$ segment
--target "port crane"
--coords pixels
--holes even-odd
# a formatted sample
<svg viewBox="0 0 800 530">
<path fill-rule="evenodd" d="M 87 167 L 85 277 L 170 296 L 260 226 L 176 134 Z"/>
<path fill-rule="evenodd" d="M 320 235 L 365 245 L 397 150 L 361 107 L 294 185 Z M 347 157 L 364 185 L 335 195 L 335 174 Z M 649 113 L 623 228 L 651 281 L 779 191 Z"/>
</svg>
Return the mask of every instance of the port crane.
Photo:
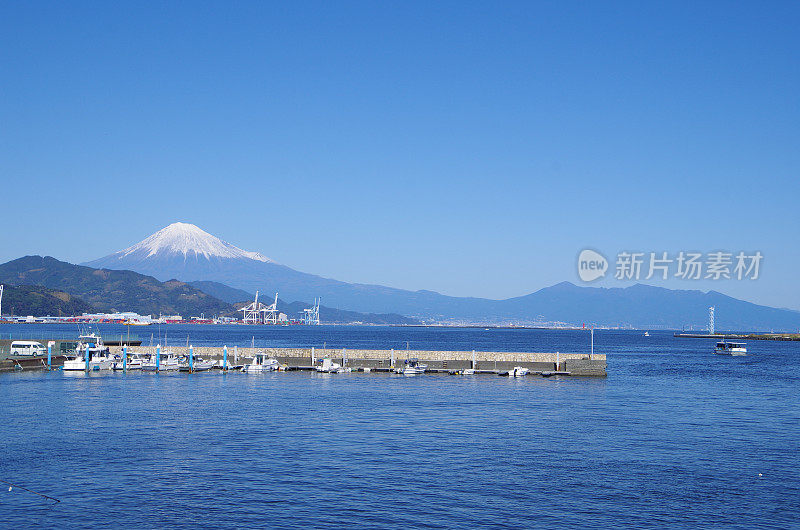
<svg viewBox="0 0 800 530">
<path fill-rule="evenodd" d="M 320 323 L 319 316 L 320 298 L 315 298 L 314 303 L 311 308 L 307 308 L 303 309 L 303 323 L 307 325 L 319 325 Z"/>
<path fill-rule="evenodd" d="M 275 299 L 273 303 L 269 305 L 258 302 L 259 294 L 257 290 L 254 302 L 238 310 L 243 312 L 243 322 L 246 324 L 277 324 L 279 313 L 277 307 L 278 297 L 278 293 L 275 294 Z"/>
</svg>

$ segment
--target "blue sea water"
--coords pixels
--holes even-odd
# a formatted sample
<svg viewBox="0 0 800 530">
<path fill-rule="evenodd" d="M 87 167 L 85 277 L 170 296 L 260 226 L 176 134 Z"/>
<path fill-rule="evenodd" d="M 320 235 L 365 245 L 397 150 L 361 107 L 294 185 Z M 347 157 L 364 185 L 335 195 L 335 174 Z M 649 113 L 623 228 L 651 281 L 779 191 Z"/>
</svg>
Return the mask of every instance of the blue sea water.
<svg viewBox="0 0 800 530">
<path fill-rule="evenodd" d="M 711 356 L 712 342 L 705 339 L 676 339 L 669 332 L 597 331 L 594 351 L 608 354 L 608 378 L 554 378 L 426 375 L 279 373 L 257 375 L 208 373 L 180 374 L 23 372 L 0 374 L 0 479 L 60 499 L 58 505 L 18 488 L 0 490 L 0 524 L 4 527 L 70 528 L 425 527 L 701 527 L 784 528 L 800 526 L 800 343 L 750 341 L 748 357 Z M 364 327 L 255 328 L 206 326 L 168 326 L 168 343 L 214 345 L 263 346 L 332 346 L 411 349 L 586 352 L 589 334 L 579 331 Z M 124 332 L 122 327 L 101 330 L 110 338 Z M 19 327 L 4 326 L 0 333 L 19 333 Z"/>
</svg>

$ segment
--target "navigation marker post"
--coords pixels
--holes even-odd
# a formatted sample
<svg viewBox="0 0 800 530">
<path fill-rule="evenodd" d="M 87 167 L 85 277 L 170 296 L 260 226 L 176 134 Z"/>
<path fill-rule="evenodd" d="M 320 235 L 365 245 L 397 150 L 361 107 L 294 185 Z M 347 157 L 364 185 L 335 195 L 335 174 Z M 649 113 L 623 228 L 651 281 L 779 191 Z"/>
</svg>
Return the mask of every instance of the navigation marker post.
<svg viewBox="0 0 800 530">
<path fill-rule="evenodd" d="M 158 373 L 160 366 L 160 354 L 161 348 L 160 344 L 158 344 L 156 350 L 156 373 Z"/>
<path fill-rule="evenodd" d="M 49 341 L 47 345 L 47 354 L 48 352 L 47 359 L 47 363 L 48 371 L 52 370 L 51 358 L 51 354 L 52 346 L 54 345 L 54 341 Z"/>
<path fill-rule="evenodd" d="M 189 347 L 189 363 L 190 373 L 193 373 L 193 347 L 191 344 Z"/>
<path fill-rule="evenodd" d="M 126 343 L 123 347 L 123 372 L 127 372 L 127 345 Z"/>
<path fill-rule="evenodd" d="M 226 344 L 223 349 L 223 368 L 222 368 L 224 372 L 227 371 L 227 367 L 228 349 Z"/>
</svg>

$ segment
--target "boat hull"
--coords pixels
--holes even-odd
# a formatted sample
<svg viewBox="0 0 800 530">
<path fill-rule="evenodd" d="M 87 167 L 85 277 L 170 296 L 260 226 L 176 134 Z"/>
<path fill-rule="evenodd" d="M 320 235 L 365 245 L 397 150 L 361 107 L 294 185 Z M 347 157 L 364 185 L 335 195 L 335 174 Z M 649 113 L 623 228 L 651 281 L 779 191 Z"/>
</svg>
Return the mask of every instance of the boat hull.
<svg viewBox="0 0 800 530">
<path fill-rule="evenodd" d="M 69 360 L 64 362 L 62 370 L 67 371 L 87 371 L 86 361 L 82 360 Z M 98 361 L 90 360 L 88 366 L 88 371 L 92 371 L 111 370 L 113 363 L 111 360 L 104 360 Z"/>
<path fill-rule="evenodd" d="M 179 370 L 179 366 L 176 364 L 165 363 L 158 366 L 149 364 L 142 366 L 142 370 L 147 372 L 177 371 Z"/>
</svg>

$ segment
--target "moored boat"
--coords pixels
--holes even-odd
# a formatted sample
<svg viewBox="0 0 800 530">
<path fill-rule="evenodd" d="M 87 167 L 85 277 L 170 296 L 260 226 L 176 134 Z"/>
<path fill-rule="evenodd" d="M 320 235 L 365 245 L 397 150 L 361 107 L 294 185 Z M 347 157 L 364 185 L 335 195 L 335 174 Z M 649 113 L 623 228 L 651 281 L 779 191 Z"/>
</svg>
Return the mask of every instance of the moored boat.
<svg viewBox="0 0 800 530">
<path fill-rule="evenodd" d="M 252 362 L 243 366 L 241 371 L 248 373 L 259 373 L 279 370 L 281 365 L 277 359 L 269 358 L 264 353 L 256 353 L 252 360 Z"/>
<path fill-rule="evenodd" d="M 145 354 L 134 352 L 129 352 L 127 362 L 123 362 L 122 354 L 113 355 L 113 361 L 111 369 L 115 371 L 120 371 L 124 369 L 129 370 L 141 370 L 143 365 L 147 358 Z"/>
<path fill-rule="evenodd" d="M 146 361 L 142 365 L 142 371 L 175 371 L 179 370 L 179 361 L 174 352 L 170 351 L 165 351 L 160 353 L 160 357 L 157 362 L 156 354 L 150 355 Z"/>
<path fill-rule="evenodd" d="M 189 355 L 184 355 L 179 358 L 179 371 L 184 372 L 198 372 L 211 370 L 215 365 L 214 361 L 204 359 L 198 356 L 194 356 L 190 361 Z"/>
<path fill-rule="evenodd" d="M 316 371 L 322 373 L 340 373 L 351 372 L 352 370 L 350 367 L 346 368 L 342 367 L 339 363 L 334 362 L 329 358 L 324 358 L 321 365 L 316 367 Z"/>
<path fill-rule="evenodd" d="M 100 335 L 93 334 L 81 335 L 77 344 L 74 357 L 64 361 L 63 371 L 95 371 L 112 369 L 113 361 L 108 347 L 104 345 Z"/>
<path fill-rule="evenodd" d="M 414 358 L 404 361 L 404 366 L 395 370 L 396 373 L 400 373 L 404 375 L 414 375 L 423 374 L 427 370 L 428 366 L 419 362 L 420 359 Z"/>
</svg>

